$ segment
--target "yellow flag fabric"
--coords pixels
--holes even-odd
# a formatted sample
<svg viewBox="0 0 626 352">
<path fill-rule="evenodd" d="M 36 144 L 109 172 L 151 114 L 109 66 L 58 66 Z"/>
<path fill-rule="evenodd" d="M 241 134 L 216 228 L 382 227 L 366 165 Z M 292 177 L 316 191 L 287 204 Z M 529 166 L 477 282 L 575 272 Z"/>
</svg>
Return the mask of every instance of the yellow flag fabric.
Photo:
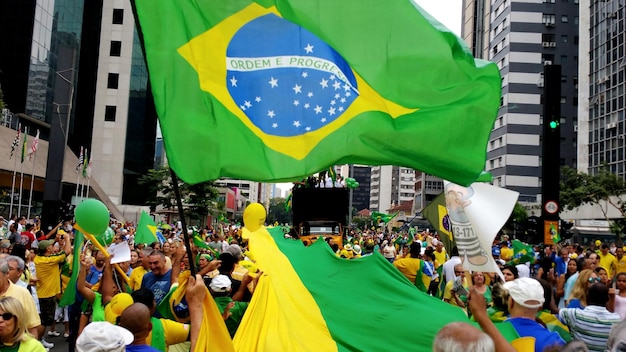
<svg viewBox="0 0 626 352">
<path fill-rule="evenodd" d="M 244 237 L 249 237 L 249 247 L 254 251 L 258 267 L 265 273 L 259 282 L 249 306 L 234 338 L 234 343 L 236 351 L 378 351 L 389 350 L 391 342 L 395 350 L 418 351 L 430 351 L 435 334 L 446 324 L 455 321 L 469 321 L 463 311 L 421 292 L 387 261 L 380 254 L 349 260 L 337 257 L 325 242 L 319 241 L 305 248 L 298 240 L 285 239 L 282 230 L 278 227 L 269 229 L 263 228 L 251 233 L 244 228 Z M 429 317 L 417 320 L 413 317 Z"/>
<path fill-rule="evenodd" d="M 234 352 L 235 350 L 227 328 L 220 312 L 214 300 L 209 292 L 207 292 L 203 304 L 203 317 L 201 329 L 194 351 L 195 352 L 217 351 L 224 352 Z"/>
</svg>

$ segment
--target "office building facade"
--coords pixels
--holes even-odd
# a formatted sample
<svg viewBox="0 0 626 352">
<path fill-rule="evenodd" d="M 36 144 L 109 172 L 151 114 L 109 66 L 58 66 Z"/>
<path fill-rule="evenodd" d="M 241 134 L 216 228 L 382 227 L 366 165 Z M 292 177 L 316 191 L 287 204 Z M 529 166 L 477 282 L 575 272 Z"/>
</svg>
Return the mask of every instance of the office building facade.
<svg viewBox="0 0 626 352">
<path fill-rule="evenodd" d="M 494 176 L 493 184 L 520 192 L 519 201 L 525 203 L 541 203 L 541 183 L 543 71 L 545 65 L 561 65 L 561 105 L 560 128 L 561 132 L 560 165 L 577 166 L 577 139 L 578 81 L 579 7 L 578 0 L 484 0 L 464 0 L 462 36 L 470 47 L 480 45 L 472 48 L 475 56 L 495 62 L 499 67 L 502 77 L 502 92 L 501 105 L 487 147 L 487 161 L 485 169 Z M 488 32 L 488 42 L 484 40 Z"/>
<path fill-rule="evenodd" d="M 383 166 L 377 166 L 371 167 L 370 186 L 370 211 L 387 212 L 393 207 L 407 201 L 413 201 L 415 193 L 414 187 L 415 179 L 415 171 L 409 168 L 397 166 L 392 166 L 387 165 Z"/>
</svg>

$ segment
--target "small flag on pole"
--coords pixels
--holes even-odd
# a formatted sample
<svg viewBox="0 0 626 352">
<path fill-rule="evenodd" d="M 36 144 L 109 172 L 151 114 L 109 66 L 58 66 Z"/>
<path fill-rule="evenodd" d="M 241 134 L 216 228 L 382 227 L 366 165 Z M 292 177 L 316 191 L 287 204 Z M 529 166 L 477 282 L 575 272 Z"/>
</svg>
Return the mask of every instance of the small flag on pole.
<svg viewBox="0 0 626 352">
<path fill-rule="evenodd" d="M 25 127 L 24 137 L 22 145 L 21 163 L 23 163 L 25 159 L 26 152 L 27 138 L 28 135 Z"/>
<path fill-rule="evenodd" d="M 84 158 L 82 168 L 82 174 L 84 178 L 87 178 L 87 169 L 89 161 L 88 152 L 87 148 L 86 150 L 85 148 Z"/>
<path fill-rule="evenodd" d="M 40 131 L 38 130 L 37 129 L 37 133 L 33 141 L 32 141 L 30 149 L 28 153 L 29 157 L 29 160 L 32 160 L 37 150 L 38 146 L 39 139 L 39 135 Z"/>
<path fill-rule="evenodd" d="M 20 139 L 21 127 L 21 123 L 18 127 L 16 136 L 15 137 L 12 143 L 10 155 L 10 159 L 12 158 L 19 144 Z"/>
<path fill-rule="evenodd" d="M 76 166 L 76 172 L 78 173 L 80 169 L 81 168 L 84 161 L 83 147 L 81 145 L 80 154 L 78 160 L 78 162 Z"/>
</svg>

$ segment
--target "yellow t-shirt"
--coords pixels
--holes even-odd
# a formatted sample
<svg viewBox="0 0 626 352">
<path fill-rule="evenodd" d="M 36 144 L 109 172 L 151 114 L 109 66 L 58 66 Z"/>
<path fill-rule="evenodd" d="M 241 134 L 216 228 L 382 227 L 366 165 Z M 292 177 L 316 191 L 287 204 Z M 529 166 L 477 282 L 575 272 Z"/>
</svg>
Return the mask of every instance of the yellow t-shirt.
<svg viewBox="0 0 626 352">
<path fill-rule="evenodd" d="M 617 260 L 617 267 L 616 274 L 617 274 L 621 272 L 626 272 L 626 256 L 625 256 L 621 258 L 623 259 Z"/>
<path fill-rule="evenodd" d="M 501 248 L 500 258 L 501 258 L 506 261 L 513 259 L 514 253 L 513 249 L 506 247 L 502 247 L 504 248 Z"/>
<path fill-rule="evenodd" d="M 131 290 L 135 291 L 140 289 L 142 281 L 144 275 L 149 272 L 149 271 L 144 268 L 145 267 L 141 266 L 141 265 L 133 269 L 129 278 L 129 285 Z"/>
<path fill-rule="evenodd" d="M 449 259 L 445 249 L 442 249 L 441 253 L 435 250 L 434 253 L 435 258 L 437 263 L 444 263 Z"/>
<path fill-rule="evenodd" d="M 420 259 L 416 258 L 409 257 L 405 257 L 394 261 L 393 265 L 412 283 L 414 284 L 416 279 L 416 275 L 420 267 L 421 263 Z"/>
<path fill-rule="evenodd" d="M 49 298 L 57 295 L 61 293 L 61 283 L 60 264 L 64 262 L 66 258 L 65 252 L 57 255 L 47 256 L 41 256 L 39 255 L 35 256 L 34 260 L 37 276 L 39 280 L 37 287 L 37 294 L 39 298 Z"/>
<path fill-rule="evenodd" d="M 599 265 L 606 269 L 608 274 L 609 278 L 613 278 L 614 272 L 617 267 L 618 263 L 616 258 L 610 253 L 605 254 L 607 255 L 603 255 L 600 252 L 599 257 Z"/>
<path fill-rule="evenodd" d="M 29 329 L 36 327 L 42 324 L 34 302 L 33 297 L 29 291 L 26 288 L 18 286 L 14 284 L 9 280 L 9 286 L 7 290 L 2 297 L 13 297 L 17 299 L 22 305 L 26 317 L 27 327 Z"/>
<path fill-rule="evenodd" d="M 182 343 L 188 340 L 190 332 L 189 325 L 166 319 L 160 319 L 161 323 L 162 323 L 166 346 Z M 152 333 L 151 331 L 147 336 L 146 343 L 151 346 Z"/>
<path fill-rule="evenodd" d="M 453 296 L 452 294 L 452 290 L 455 280 L 450 280 L 446 285 L 444 291 L 443 299 L 448 301 L 448 303 L 454 306 L 459 307 L 456 300 Z M 466 289 L 467 290 L 468 288 L 467 281 L 464 277 L 463 280 L 463 285 Z M 458 297 L 461 298 L 462 300 L 462 297 Z"/>
</svg>

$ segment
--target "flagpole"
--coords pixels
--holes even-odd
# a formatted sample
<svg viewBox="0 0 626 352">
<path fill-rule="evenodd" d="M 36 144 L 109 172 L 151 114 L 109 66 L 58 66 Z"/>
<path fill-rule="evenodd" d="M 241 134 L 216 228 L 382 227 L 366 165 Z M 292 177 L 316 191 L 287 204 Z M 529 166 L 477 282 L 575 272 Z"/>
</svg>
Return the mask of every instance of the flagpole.
<svg viewBox="0 0 626 352">
<path fill-rule="evenodd" d="M 28 206 L 27 219 L 30 219 L 31 211 L 32 200 L 34 183 L 35 173 L 36 153 L 37 152 L 33 152 L 33 164 L 31 176 L 30 191 Z"/>
<path fill-rule="evenodd" d="M 24 167 L 24 163 L 22 159 L 21 165 L 21 169 L 20 188 L 19 196 L 18 211 L 18 219 L 21 215 L 21 205 L 23 186 L 23 179 L 24 173 L 23 171 Z M 25 132 L 24 130 L 25 135 L 25 139 L 27 139 L 28 131 L 28 127 L 25 127 Z M 22 155 L 25 151 L 24 150 L 25 146 L 23 144 L 22 146 Z M 21 143 L 26 143 L 24 142 L 23 142 Z M 24 157 L 23 154 L 22 157 Z"/>
<path fill-rule="evenodd" d="M 75 196 L 76 200 L 76 204 L 79 204 L 79 190 L 80 176 L 80 172 L 79 174 L 77 170 L 77 178 Z M 79 161 L 80 161 L 80 157 L 82 157 L 83 153 L 83 148 L 81 145 L 81 152 L 79 157 Z"/>
<path fill-rule="evenodd" d="M 17 160 L 17 156 L 15 156 L 12 183 L 11 199 L 10 204 L 10 208 L 9 216 L 10 218 L 13 214 L 13 206 L 14 202 L 15 186 L 16 178 Z M 19 133 L 21 130 L 21 124 L 19 124 L 18 127 L 18 143 L 19 141 Z"/>
<path fill-rule="evenodd" d="M 170 173 L 171 177 L 180 218 L 187 253 L 191 275 L 195 277 L 196 273 L 195 267 L 193 259 L 194 257 L 191 249 L 190 242 L 191 244 L 189 233 L 188 235 L 183 209 L 180 190 L 178 184 L 178 179 L 173 169 L 170 166 Z"/>
</svg>

